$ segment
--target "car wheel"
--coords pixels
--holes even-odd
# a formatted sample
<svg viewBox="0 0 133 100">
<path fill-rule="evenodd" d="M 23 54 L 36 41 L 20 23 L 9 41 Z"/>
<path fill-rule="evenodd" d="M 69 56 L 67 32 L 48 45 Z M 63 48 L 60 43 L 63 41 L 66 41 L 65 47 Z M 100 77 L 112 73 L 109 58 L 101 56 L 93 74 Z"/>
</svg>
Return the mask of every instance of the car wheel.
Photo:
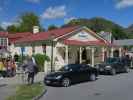
<svg viewBox="0 0 133 100">
<path fill-rule="evenodd" d="M 71 82 L 69 78 L 64 78 L 62 81 L 62 86 L 66 87 L 70 86 Z"/>
<path fill-rule="evenodd" d="M 113 68 L 111 71 L 111 75 L 115 75 L 116 74 L 116 70 Z"/>
<path fill-rule="evenodd" d="M 96 75 L 95 74 L 91 74 L 90 77 L 90 81 L 95 81 L 96 79 Z"/>
<path fill-rule="evenodd" d="M 127 74 L 130 70 L 129 67 L 125 67 L 125 71 Z"/>
</svg>

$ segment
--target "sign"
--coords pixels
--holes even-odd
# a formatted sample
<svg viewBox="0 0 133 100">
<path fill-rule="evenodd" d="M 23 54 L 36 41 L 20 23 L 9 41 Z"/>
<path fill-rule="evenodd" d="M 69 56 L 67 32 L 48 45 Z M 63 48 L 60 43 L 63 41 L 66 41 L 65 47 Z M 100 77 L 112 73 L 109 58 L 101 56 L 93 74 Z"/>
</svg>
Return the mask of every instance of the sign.
<svg viewBox="0 0 133 100">
<path fill-rule="evenodd" d="M 88 33 L 84 32 L 80 32 L 78 36 L 80 39 L 88 39 Z"/>
</svg>

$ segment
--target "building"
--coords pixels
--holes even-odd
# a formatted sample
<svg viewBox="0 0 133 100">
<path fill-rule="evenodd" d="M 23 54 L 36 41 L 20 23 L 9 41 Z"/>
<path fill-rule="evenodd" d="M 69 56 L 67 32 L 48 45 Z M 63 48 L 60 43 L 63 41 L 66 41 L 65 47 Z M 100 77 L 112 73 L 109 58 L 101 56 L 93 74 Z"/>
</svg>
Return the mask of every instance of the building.
<svg viewBox="0 0 133 100">
<path fill-rule="evenodd" d="M 86 27 L 73 26 L 75 27 L 70 27 L 57 29 L 45 32 L 39 32 L 35 34 L 30 35 L 30 36 L 19 39 L 16 41 L 15 42 L 15 46 L 23 48 L 25 48 L 24 52 L 26 52 L 24 54 L 30 55 L 39 53 L 43 54 L 44 53 L 50 57 L 51 61 L 52 62 L 49 62 L 45 63 L 45 70 L 46 72 L 52 70 L 57 70 L 61 67 L 66 64 L 77 63 L 81 63 L 85 62 L 94 66 L 95 63 L 100 63 L 100 62 L 105 60 L 107 56 L 108 58 L 109 56 L 113 57 L 114 56 L 113 51 L 114 53 L 114 46 L 115 48 L 117 47 L 110 42 L 112 41 L 109 41 L 101 36 L 100 34 L 97 34 L 91 30 Z M 121 51 L 121 49 L 119 49 L 120 53 Z M 121 52 L 120 54 L 121 57 Z"/>
<path fill-rule="evenodd" d="M 47 72 L 53 70 L 57 70 L 61 67 L 66 64 L 77 63 L 87 63 L 92 65 L 93 66 L 97 63 L 99 63 L 103 61 L 108 57 L 118 56 L 122 56 L 123 52 L 122 46 L 114 45 L 112 41 L 111 33 L 106 32 L 96 33 L 86 27 L 77 26 L 73 26 L 71 27 L 61 28 L 45 32 L 39 32 L 39 28 L 34 26 L 33 33 L 29 32 L 12 34 L 8 34 L 6 38 L 7 38 L 7 42 L 6 48 L 8 45 L 8 48 L 11 53 L 12 57 L 17 53 L 19 55 L 23 54 L 26 55 L 31 55 L 39 53 L 42 54 L 46 54 L 51 60 L 51 62 L 46 62 L 45 65 L 44 70 Z"/>
</svg>

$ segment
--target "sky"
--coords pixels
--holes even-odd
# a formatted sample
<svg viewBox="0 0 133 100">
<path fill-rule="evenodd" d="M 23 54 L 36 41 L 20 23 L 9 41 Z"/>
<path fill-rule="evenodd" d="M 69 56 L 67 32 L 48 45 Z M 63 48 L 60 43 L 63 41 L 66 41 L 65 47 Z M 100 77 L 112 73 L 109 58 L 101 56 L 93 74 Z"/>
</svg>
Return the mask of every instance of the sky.
<svg viewBox="0 0 133 100">
<path fill-rule="evenodd" d="M 20 15 L 25 12 L 33 12 L 39 16 L 41 24 L 44 28 L 46 28 L 50 25 L 54 25 L 59 26 L 64 25 L 62 24 L 67 23 L 71 20 L 77 18 L 83 18 L 102 17 L 108 19 L 117 23 L 124 27 L 128 27 L 129 25 L 133 24 L 133 0 L 0 0 L 0 25 L 4 26 L 2 27 L 7 27 L 7 26 L 15 23 Z"/>
</svg>

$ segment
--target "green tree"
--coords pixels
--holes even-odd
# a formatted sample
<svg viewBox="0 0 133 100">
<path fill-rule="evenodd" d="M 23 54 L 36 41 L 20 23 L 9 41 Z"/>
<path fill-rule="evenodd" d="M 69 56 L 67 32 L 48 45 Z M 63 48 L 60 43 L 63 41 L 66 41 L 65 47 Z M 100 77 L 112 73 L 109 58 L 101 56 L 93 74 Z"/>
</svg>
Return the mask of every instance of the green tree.
<svg viewBox="0 0 133 100">
<path fill-rule="evenodd" d="M 24 13 L 19 16 L 17 21 L 18 25 L 16 26 L 17 25 L 12 25 L 7 27 L 7 31 L 10 32 L 16 33 L 17 32 L 33 32 L 33 26 L 39 26 L 40 30 L 40 31 L 44 31 L 44 30 L 41 26 L 39 17 L 35 14 L 32 12 L 26 12 Z"/>
<path fill-rule="evenodd" d="M 44 65 L 45 61 L 48 61 L 49 63 L 50 59 L 47 55 L 43 54 L 36 54 L 32 56 L 34 57 L 37 64 L 39 68 L 39 71 L 44 71 Z"/>
<path fill-rule="evenodd" d="M 58 27 L 54 25 L 50 25 L 48 28 L 48 30 L 51 30 L 58 29 Z"/>
<path fill-rule="evenodd" d="M 31 12 L 26 12 L 28 13 L 25 13 L 20 16 L 19 23 L 20 23 L 19 30 L 22 32 L 32 32 L 33 30 L 33 26 L 37 26 L 41 27 L 40 23 L 39 18 L 38 16 Z"/>
<path fill-rule="evenodd" d="M 8 26 L 6 30 L 10 33 L 14 33 L 19 32 L 19 31 L 18 27 L 14 25 L 9 25 L 11 26 Z"/>
<path fill-rule="evenodd" d="M 112 30 L 112 34 L 115 39 L 123 39 L 130 38 L 127 36 L 129 35 L 125 33 L 124 30 L 118 27 L 114 27 Z"/>
<path fill-rule="evenodd" d="M 62 27 L 66 27 L 78 25 L 81 26 L 85 26 L 91 29 L 96 32 L 104 31 L 107 32 L 113 32 L 113 34 L 114 38 L 118 39 L 133 38 L 133 34 L 131 32 L 130 34 L 124 30 L 126 29 L 121 26 L 111 21 L 104 18 L 98 17 L 93 17 L 95 18 L 87 19 L 83 18 L 75 19 L 72 20 L 68 23 L 62 26 Z M 130 29 L 131 30 L 133 26 L 131 26 Z"/>
</svg>

